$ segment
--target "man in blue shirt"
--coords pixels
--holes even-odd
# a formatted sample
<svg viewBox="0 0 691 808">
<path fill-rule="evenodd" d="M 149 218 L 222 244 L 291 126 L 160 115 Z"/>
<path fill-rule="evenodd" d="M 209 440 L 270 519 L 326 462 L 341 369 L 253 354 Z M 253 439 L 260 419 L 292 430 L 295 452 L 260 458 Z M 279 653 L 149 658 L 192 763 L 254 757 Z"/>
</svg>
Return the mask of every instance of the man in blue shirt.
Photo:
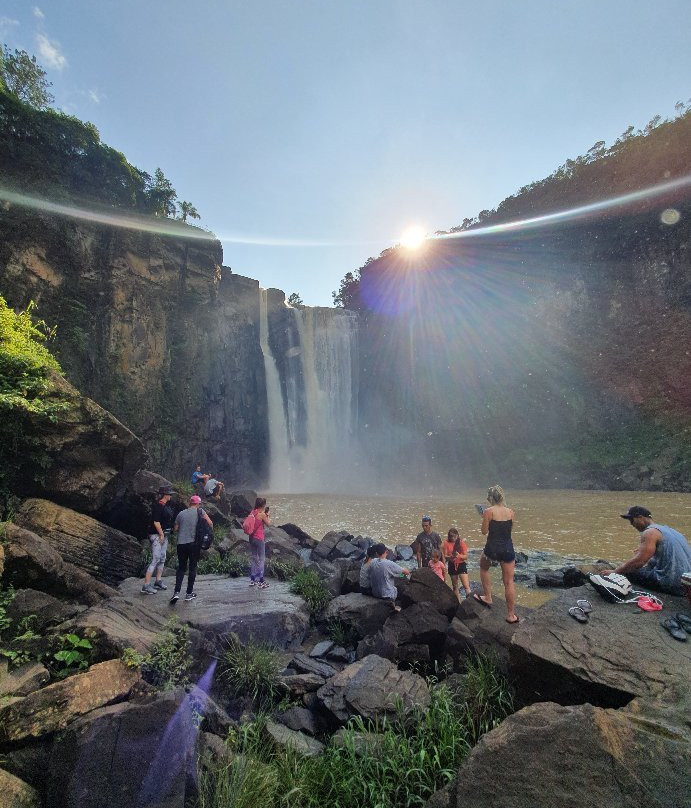
<svg viewBox="0 0 691 808">
<path fill-rule="evenodd" d="M 390 601 L 395 611 L 400 611 L 401 607 L 395 603 L 398 592 L 393 580 L 396 577 L 410 574 L 409 570 L 386 558 L 387 552 L 386 546 L 381 543 L 370 548 L 375 555 L 370 564 L 370 585 L 373 596 Z"/>
<path fill-rule="evenodd" d="M 618 566 L 614 571 L 626 576 L 635 584 L 675 595 L 683 595 L 681 578 L 684 573 L 691 571 L 691 547 L 684 535 L 671 527 L 653 522 L 651 511 L 641 506 L 632 506 L 626 513 L 619 515 L 628 521 L 641 534 L 639 548 L 631 559 Z"/>
</svg>

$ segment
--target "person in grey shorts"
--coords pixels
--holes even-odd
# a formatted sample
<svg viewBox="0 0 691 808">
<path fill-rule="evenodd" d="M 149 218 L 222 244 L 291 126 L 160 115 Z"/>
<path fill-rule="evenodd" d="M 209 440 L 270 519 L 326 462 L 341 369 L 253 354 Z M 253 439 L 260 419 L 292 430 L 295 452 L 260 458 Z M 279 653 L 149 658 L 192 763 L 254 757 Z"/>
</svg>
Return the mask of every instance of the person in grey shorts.
<svg viewBox="0 0 691 808">
<path fill-rule="evenodd" d="M 191 506 L 177 514 L 173 528 L 178 534 L 177 547 L 178 567 L 176 573 L 176 580 L 175 589 L 170 601 L 171 605 L 175 605 L 179 598 L 184 577 L 189 563 L 189 573 L 185 601 L 192 601 L 197 597 L 194 588 L 198 558 L 198 550 L 195 542 L 197 521 L 199 513 L 213 530 L 213 522 L 205 512 L 200 508 L 201 498 L 197 495 L 192 495 L 189 501 Z"/>
<path fill-rule="evenodd" d="M 141 590 L 143 594 L 152 595 L 158 591 L 168 589 L 161 579 L 167 555 L 168 539 L 173 522 L 173 511 L 169 504 L 172 494 L 176 493 L 172 489 L 163 487 L 159 489 L 159 497 L 157 502 L 152 506 L 149 530 L 149 538 L 151 542 L 152 559 L 146 571 L 144 583 Z M 156 577 L 155 583 L 152 584 L 152 577 L 155 571 Z"/>
</svg>

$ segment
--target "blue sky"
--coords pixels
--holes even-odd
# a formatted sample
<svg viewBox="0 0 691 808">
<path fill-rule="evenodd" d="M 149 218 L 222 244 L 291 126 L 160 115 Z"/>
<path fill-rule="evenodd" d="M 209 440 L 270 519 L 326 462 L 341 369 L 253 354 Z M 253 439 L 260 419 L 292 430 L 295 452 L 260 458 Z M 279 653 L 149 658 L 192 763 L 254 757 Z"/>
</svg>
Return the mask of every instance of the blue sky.
<svg viewBox="0 0 691 808">
<path fill-rule="evenodd" d="M 461 0 L 95 0 L 0 0 L 0 35 L 7 44 L 36 54 L 52 81 L 57 106 L 95 124 L 105 140 L 150 174 L 159 165 L 182 197 L 196 204 L 204 225 L 224 239 L 225 264 L 262 284 L 299 292 L 307 304 L 328 306 L 342 276 L 396 241 L 406 226 L 419 223 L 427 230 L 446 229 L 497 203 L 526 183 L 546 176 L 567 158 L 582 154 L 597 140 L 613 141 L 630 123 L 642 127 L 654 114 L 673 115 L 675 102 L 691 95 L 691 4 L 686 0 L 539 0 L 468 2 Z M 276 244 L 239 244 L 233 238 L 254 238 Z"/>
</svg>

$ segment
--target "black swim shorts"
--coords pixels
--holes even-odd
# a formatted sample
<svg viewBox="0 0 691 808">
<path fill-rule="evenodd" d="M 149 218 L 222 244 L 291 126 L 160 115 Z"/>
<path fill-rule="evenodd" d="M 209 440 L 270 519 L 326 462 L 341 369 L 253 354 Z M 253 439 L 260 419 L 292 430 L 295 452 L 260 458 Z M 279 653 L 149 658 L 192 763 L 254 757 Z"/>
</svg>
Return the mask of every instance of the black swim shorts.
<svg viewBox="0 0 691 808">
<path fill-rule="evenodd" d="M 467 564 L 466 562 L 462 562 L 455 566 L 453 560 L 448 560 L 448 572 L 450 576 L 454 576 L 468 573 Z"/>
<path fill-rule="evenodd" d="M 488 545 L 483 549 L 483 553 L 489 560 L 497 562 L 509 563 L 515 561 L 515 552 L 512 545 L 510 548 L 500 549 L 493 548 Z"/>
</svg>

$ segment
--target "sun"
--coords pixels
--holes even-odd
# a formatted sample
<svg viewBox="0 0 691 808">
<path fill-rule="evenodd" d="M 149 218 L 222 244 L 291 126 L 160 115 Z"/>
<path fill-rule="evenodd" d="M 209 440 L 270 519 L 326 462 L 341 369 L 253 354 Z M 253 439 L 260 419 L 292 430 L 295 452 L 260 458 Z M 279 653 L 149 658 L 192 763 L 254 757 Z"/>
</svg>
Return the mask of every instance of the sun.
<svg viewBox="0 0 691 808">
<path fill-rule="evenodd" d="M 422 245 L 425 240 L 426 236 L 424 229 L 418 225 L 408 227 L 402 234 L 400 242 L 402 246 L 412 250 L 418 249 Z"/>
</svg>

